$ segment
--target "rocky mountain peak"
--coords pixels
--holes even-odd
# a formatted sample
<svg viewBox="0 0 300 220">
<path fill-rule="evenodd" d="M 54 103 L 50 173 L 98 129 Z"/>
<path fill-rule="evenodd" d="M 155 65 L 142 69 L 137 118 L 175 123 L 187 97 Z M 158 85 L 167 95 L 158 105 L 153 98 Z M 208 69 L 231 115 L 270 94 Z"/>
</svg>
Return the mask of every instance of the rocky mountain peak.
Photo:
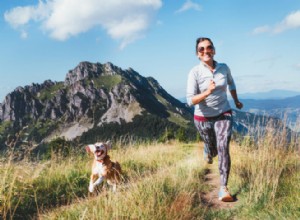
<svg viewBox="0 0 300 220">
<path fill-rule="evenodd" d="M 122 72 L 122 69 L 116 66 L 109 62 L 108 62 L 104 64 L 103 63 L 104 69 L 104 73 L 107 75 L 114 75 L 118 73 Z"/>
<path fill-rule="evenodd" d="M 64 83 L 65 86 L 71 85 L 75 83 L 84 79 L 91 78 L 99 77 L 101 75 L 114 75 L 121 72 L 121 68 L 118 67 L 109 62 L 104 64 L 97 63 L 93 63 L 85 61 L 86 62 L 80 62 L 74 69 L 69 71 L 66 75 Z"/>
<path fill-rule="evenodd" d="M 14 132 L 18 132 L 26 127 L 27 139 L 37 142 L 48 139 L 54 136 L 64 136 L 68 139 L 72 139 L 91 129 L 94 129 L 105 124 L 115 123 L 119 124 L 132 122 L 136 116 L 144 114 L 149 115 L 155 115 L 166 120 L 172 116 L 172 120 L 187 121 L 186 117 L 190 117 L 190 113 L 183 104 L 174 98 L 165 91 L 153 77 L 144 77 L 131 68 L 123 70 L 109 62 L 104 64 L 87 62 L 80 62 L 77 66 L 66 74 L 65 81 L 61 82 L 54 82 L 47 80 L 40 84 L 33 84 L 29 86 L 21 87 L 16 88 L 13 92 L 7 95 L 4 102 L 0 106 L 0 127 L 5 124 L 11 127 Z M 0 146 L 1 144 L 1 138 L 6 136 L 0 134 Z"/>
</svg>

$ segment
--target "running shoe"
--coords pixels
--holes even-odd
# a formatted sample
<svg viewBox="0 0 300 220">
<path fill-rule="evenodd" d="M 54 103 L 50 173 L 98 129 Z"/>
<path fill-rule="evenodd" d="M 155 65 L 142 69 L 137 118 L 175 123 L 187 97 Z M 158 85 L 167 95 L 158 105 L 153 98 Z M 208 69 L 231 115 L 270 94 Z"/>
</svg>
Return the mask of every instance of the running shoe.
<svg viewBox="0 0 300 220">
<path fill-rule="evenodd" d="M 230 194 L 227 187 L 226 186 L 222 186 L 220 189 L 219 193 L 218 197 L 219 195 L 219 200 L 225 202 L 233 202 L 234 200 L 234 199 Z"/>
</svg>

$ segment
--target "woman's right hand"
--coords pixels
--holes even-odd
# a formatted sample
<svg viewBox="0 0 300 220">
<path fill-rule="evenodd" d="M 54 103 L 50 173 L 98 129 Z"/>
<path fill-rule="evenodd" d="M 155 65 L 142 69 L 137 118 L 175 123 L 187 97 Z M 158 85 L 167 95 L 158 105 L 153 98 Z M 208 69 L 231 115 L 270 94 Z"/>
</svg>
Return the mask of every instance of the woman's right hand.
<svg viewBox="0 0 300 220">
<path fill-rule="evenodd" d="M 208 91 L 208 95 L 209 95 L 214 91 L 216 86 L 214 81 L 212 80 L 211 79 L 207 90 Z"/>
<path fill-rule="evenodd" d="M 206 99 L 214 90 L 215 88 L 215 82 L 212 80 L 211 80 L 207 89 L 205 92 L 195 95 L 192 99 L 193 106 L 194 105 L 195 105 Z"/>
</svg>

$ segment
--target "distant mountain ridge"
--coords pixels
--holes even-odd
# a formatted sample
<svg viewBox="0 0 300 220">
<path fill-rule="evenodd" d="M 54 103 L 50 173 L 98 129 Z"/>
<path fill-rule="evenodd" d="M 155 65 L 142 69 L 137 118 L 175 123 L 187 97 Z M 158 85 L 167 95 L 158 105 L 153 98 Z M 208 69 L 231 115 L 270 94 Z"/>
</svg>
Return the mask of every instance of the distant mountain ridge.
<svg viewBox="0 0 300 220">
<path fill-rule="evenodd" d="M 280 99 L 291 98 L 300 95 L 300 92 L 297 91 L 285 90 L 274 89 L 266 92 L 247 93 L 239 93 L 238 95 L 240 99 L 247 99 L 264 100 L 271 100 Z M 186 99 L 185 97 L 182 97 L 178 98 L 181 102 L 186 103 Z M 232 100 L 231 96 L 229 95 L 228 99 L 231 100 Z"/>
<path fill-rule="evenodd" d="M 275 89 L 265 92 L 247 93 L 245 93 L 239 94 L 239 98 L 244 99 L 254 99 L 258 100 L 273 99 L 282 99 L 296 96 L 300 95 L 300 92 L 296 91 L 284 90 Z"/>
<path fill-rule="evenodd" d="M 267 99 L 263 100 L 245 99 L 239 99 L 243 102 L 244 108 L 243 106 L 243 111 L 249 112 L 258 115 L 275 117 L 285 121 L 283 122 L 287 124 L 287 125 L 295 131 L 300 131 L 300 127 L 299 123 L 297 123 L 300 118 L 300 95 L 297 95 L 297 96 L 279 99 Z M 230 103 L 233 107 L 235 105 L 231 99 Z"/>
<path fill-rule="evenodd" d="M 240 99 L 246 104 L 245 106 L 245 110 L 255 109 L 264 110 L 280 109 L 293 108 L 300 108 L 300 95 L 292 97 L 279 99 L 266 99 L 262 100 L 246 99 Z"/>
</svg>

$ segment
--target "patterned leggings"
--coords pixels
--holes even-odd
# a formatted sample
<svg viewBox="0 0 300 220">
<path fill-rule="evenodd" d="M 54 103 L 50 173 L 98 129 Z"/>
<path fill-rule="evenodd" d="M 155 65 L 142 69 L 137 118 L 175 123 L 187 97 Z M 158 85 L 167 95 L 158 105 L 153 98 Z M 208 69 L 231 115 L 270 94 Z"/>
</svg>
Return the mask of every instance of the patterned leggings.
<svg viewBox="0 0 300 220">
<path fill-rule="evenodd" d="M 202 121 L 194 120 L 195 125 L 200 134 L 200 135 L 204 142 L 204 149 L 205 153 L 206 153 L 212 157 L 218 156 L 218 163 L 220 175 L 220 180 L 221 186 L 227 186 L 230 170 L 231 165 L 231 161 L 229 151 L 229 145 L 231 137 L 232 129 L 232 118 L 231 114 L 225 114 L 227 115 L 222 115 L 213 119 L 209 119 L 208 121 Z"/>
</svg>

